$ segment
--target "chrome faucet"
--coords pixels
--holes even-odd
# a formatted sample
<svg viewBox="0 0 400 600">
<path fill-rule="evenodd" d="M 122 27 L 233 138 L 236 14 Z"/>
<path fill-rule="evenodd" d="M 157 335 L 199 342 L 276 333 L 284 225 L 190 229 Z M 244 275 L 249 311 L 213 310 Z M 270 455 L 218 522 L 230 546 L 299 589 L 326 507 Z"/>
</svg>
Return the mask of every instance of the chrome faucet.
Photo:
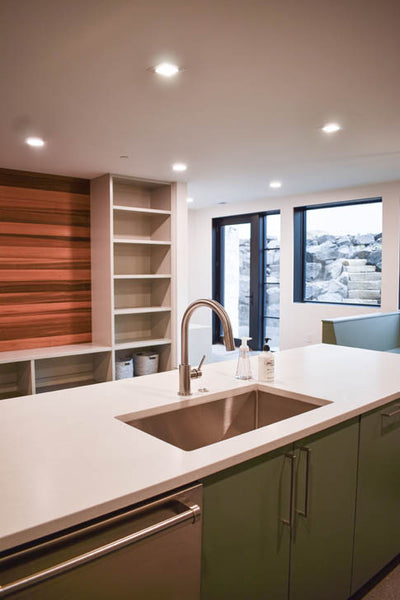
<svg viewBox="0 0 400 600">
<path fill-rule="evenodd" d="M 191 303 L 186 309 L 182 318 L 181 329 L 181 363 L 179 366 L 179 390 L 178 395 L 186 396 L 191 394 L 191 386 L 190 384 L 191 378 L 196 378 L 201 376 L 201 366 L 204 360 L 204 355 L 198 369 L 191 369 L 188 356 L 188 333 L 189 323 L 191 316 L 196 309 L 203 306 L 211 308 L 217 315 L 221 321 L 223 329 L 223 340 L 227 351 L 231 351 L 235 349 L 231 323 L 228 314 L 220 303 L 210 299 L 200 299 Z"/>
</svg>

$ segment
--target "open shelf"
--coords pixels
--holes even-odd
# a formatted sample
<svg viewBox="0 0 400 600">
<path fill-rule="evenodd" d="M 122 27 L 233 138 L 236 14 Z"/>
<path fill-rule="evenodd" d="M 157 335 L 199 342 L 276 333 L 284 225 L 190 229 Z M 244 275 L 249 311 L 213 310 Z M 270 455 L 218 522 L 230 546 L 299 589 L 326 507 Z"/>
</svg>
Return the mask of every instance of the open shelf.
<svg viewBox="0 0 400 600">
<path fill-rule="evenodd" d="M 166 243 L 171 242 L 171 221 L 170 214 L 148 213 L 125 211 L 114 211 L 113 227 L 114 225 L 114 241 L 120 240 L 131 239 L 142 242 L 162 242 Z"/>
<path fill-rule="evenodd" d="M 118 207 L 122 206 L 136 208 L 162 210 L 171 211 L 171 185 L 158 182 L 151 182 L 138 180 L 115 176 L 112 177 L 113 187 L 113 205 Z"/>
<path fill-rule="evenodd" d="M 170 246 L 165 246 L 133 244 L 114 244 L 114 276 L 135 274 L 138 275 L 165 275 L 171 273 L 171 250 Z"/>
<path fill-rule="evenodd" d="M 157 344 L 152 342 L 152 343 L 142 346 L 131 346 L 127 345 L 123 348 L 116 351 L 115 356 L 116 361 L 129 359 L 133 357 L 138 350 L 143 351 L 148 351 L 155 353 L 159 355 L 158 372 L 169 370 L 171 367 L 171 347 L 170 343 Z"/>
<path fill-rule="evenodd" d="M 112 380 L 112 353 L 110 351 L 101 353 L 74 355 L 42 359 L 35 361 L 36 385 L 36 393 L 92 384 Z"/>
<path fill-rule="evenodd" d="M 171 282 L 169 278 L 141 279 L 116 279 L 114 282 L 114 303 L 115 311 L 122 309 L 132 309 L 136 308 L 144 311 L 146 307 L 156 310 L 166 309 L 170 309 L 171 305 Z"/>
<path fill-rule="evenodd" d="M 16 363 L 6 363 L 0 364 L 0 400 L 33 393 L 32 392 L 31 361 L 21 361 Z"/>
<path fill-rule="evenodd" d="M 149 344 L 149 340 L 156 339 L 170 338 L 171 334 L 171 323 L 170 312 L 160 312 L 162 313 L 128 314 L 115 315 L 115 343 L 131 343 L 145 341 Z"/>
</svg>

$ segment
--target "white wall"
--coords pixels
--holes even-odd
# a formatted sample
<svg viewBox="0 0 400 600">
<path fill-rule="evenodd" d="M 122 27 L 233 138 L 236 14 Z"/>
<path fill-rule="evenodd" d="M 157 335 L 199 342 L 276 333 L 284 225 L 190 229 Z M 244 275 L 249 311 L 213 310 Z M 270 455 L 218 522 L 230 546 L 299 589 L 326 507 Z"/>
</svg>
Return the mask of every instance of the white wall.
<svg viewBox="0 0 400 600">
<path fill-rule="evenodd" d="M 187 250 L 188 246 L 188 220 L 187 187 L 185 183 L 175 183 L 172 187 L 172 196 L 173 222 L 172 240 L 174 240 L 173 249 L 173 269 L 175 285 L 173 287 L 173 305 L 177 308 L 172 313 L 172 337 L 176 340 L 175 349 L 172 358 L 172 369 L 179 365 L 181 340 L 180 337 L 180 325 L 183 313 L 188 304 L 188 289 L 189 271 L 188 254 Z"/>
<path fill-rule="evenodd" d="M 281 349 L 285 349 L 321 341 L 321 319 L 339 316 L 348 316 L 359 313 L 387 312 L 398 309 L 399 275 L 399 258 L 400 238 L 399 234 L 400 216 L 400 181 L 333 190 L 326 192 L 286 197 L 278 196 L 260 201 L 227 205 L 219 205 L 206 209 L 189 211 L 189 300 L 212 296 L 212 218 L 237 214 L 241 214 L 279 209 L 281 214 Z M 380 308 L 302 303 L 293 303 L 293 208 L 307 205 L 346 201 L 374 197 L 382 197 L 383 203 L 382 276 L 382 303 Z M 209 313 L 200 309 L 193 317 L 194 322 L 207 324 L 211 322 Z"/>
</svg>

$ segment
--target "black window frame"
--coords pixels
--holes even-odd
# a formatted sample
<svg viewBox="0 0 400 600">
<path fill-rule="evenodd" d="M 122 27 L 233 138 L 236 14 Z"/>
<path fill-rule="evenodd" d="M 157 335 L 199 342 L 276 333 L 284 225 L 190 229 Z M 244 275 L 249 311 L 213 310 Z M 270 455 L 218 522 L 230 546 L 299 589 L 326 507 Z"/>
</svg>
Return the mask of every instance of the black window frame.
<svg viewBox="0 0 400 600">
<path fill-rule="evenodd" d="M 293 221 L 294 219 L 294 238 L 293 242 L 294 256 L 293 302 L 297 303 L 318 304 L 326 305 L 325 304 L 337 306 L 356 306 L 374 308 L 380 308 L 382 304 L 367 304 L 347 302 L 325 302 L 305 299 L 305 287 L 306 243 L 307 211 L 318 209 L 340 207 L 365 204 L 380 203 L 383 205 L 382 197 L 370 198 L 308 205 L 294 208 Z"/>
</svg>

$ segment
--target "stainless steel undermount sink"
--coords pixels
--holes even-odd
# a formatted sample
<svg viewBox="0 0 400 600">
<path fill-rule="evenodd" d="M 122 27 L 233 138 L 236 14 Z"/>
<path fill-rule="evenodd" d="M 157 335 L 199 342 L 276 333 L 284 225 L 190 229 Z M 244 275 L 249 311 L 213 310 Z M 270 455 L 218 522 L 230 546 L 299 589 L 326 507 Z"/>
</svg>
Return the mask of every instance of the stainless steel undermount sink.
<svg viewBox="0 0 400 600">
<path fill-rule="evenodd" d="M 320 405 L 297 399 L 281 396 L 257 389 L 248 392 L 229 396 L 196 405 L 131 420 L 127 420 L 125 416 L 118 418 L 127 424 L 186 451 L 194 450 L 271 424 L 320 407 Z"/>
</svg>

